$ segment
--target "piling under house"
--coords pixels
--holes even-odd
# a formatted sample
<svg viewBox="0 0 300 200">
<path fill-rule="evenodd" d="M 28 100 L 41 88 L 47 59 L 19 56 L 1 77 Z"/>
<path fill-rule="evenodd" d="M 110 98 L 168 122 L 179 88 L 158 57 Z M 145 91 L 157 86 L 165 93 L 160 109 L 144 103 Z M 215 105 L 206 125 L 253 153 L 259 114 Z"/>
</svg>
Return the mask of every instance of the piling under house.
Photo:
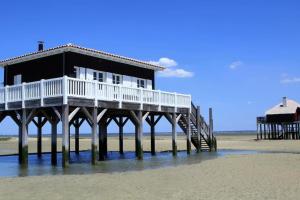
<svg viewBox="0 0 300 200">
<path fill-rule="evenodd" d="M 293 100 L 283 97 L 282 102 L 270 109 L 265 112 L 265 116 L 261 117 L 257 117 L 257 139 L 300 139 L 300 104 Z"/>
<path fill-rule="evenodd" d="M 19 128 L 19 161 L 23 166 L 27 166 L 28 160 L 28 123 L 34 123 L 37 128 L 37 155 L 42 157 L 42 128 L 47 121 L 51 124 L 51 161 L 53 165 L 57 165 L 57 126 L 60 121 L 62 125 L 62 166 L 66 167 L 69 163 L 70 143 L 70 125 L 75 127 L 75 153 L 80 154 L 80 148 L 79 132 L 81 124 L 85 121 L 91 126 L 91 163 L 95 164 L 97 160 L 104 160 L 107 156 L 107 145 L 108 125 L 113 121 L 119 126 L 119 143 L 120 153 L 123 154 L 123 127 L 130 120 L 135 127 L 135 150 L 137 159 L 143 159 L 143 127 L 145 123 L 149 125 L 151 130 L 151 153 L 155 156 L 155 127 L 159 120 L 164 116 L 171 124 L 172 152 L 175 157 L 177 153 L 177 134 L 176 125 L 178 124 L 186 135 L 187 147 L 187 154 L 191 152 L 192 144 L 200 152 L 206 150 L 211 151 L 216 150 L 216 140 L 213 134 L 213 125 L 212 112 L 210 108 L 209 123 L 205 122 L 204 118 L 200 115 L 200 108 L 192 103 L 191 95 L 157 90 L 155 82 L 155 72 L 163 70 L 165 68 L 150 63 L 108 53 L 71 44 L 64 45 L 44 50 L 43 42 L 38 44 L 38 51 L 1 61 L 0 66 L 4 67 L 4 87 L 0 88 L 0 122 L 7 116 L 11 117 Z"/>
</svg>

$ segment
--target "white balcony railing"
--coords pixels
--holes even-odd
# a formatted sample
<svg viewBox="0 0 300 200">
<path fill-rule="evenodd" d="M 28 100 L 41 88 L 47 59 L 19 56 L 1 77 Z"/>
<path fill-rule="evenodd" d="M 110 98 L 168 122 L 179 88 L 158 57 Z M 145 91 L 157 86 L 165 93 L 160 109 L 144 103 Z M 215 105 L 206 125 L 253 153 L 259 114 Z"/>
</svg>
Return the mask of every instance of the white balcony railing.
<svg viewBox="0 0 300 200">
<path fill-rule="evenodd" d="M 22 102 L 22 107 L 24 107 L 27 100 L 34 100 L 41 99 L 41 106 L 43 106 L 44 99 L 54 97 L 63 97 L 63 103 L 68 104 L 68 97 L 74 97 L 95 100 L 95 104 L 97 105 L 98 100 L 109 101 L 116 101 L 120 103 L 125 102 L 143 104 L 147 104 L 161 106 L 167 106 L 183 108 L 191 108 L 191 96 L 182 94 L 159 91 L 160 90 L 150 90 L 141 88 L 125 87 L 126 86 L 112 84 L 95 81 L 91 81 L 72 78 L 65 76 L 64 77 L 52 79 L 37 81 L 38 82 L 23 83 L 19 85 L 0 87 L 0 104 L 5 104 L 6 110 L 8 103 L 15 102 Z"/>
</svg>

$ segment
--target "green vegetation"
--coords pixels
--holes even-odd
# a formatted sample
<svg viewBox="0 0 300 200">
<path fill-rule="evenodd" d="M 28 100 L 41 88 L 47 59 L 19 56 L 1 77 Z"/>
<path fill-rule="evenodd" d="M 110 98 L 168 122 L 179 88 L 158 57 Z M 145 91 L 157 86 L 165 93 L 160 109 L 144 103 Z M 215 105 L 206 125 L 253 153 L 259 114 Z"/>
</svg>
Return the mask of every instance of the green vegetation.
<svg viewBox="0 0 300 200">
<path fill-rule="evenodd" d="M 11 137 L 0 137 L 0 141 L 7 141 L 11 139 Z"/>
</svg>

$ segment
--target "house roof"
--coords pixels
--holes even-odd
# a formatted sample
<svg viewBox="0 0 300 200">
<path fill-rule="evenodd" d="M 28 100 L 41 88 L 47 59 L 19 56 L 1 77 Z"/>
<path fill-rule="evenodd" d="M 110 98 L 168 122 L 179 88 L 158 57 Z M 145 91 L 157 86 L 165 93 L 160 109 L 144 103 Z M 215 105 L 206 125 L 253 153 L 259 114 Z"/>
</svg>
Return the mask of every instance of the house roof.
<svg viewBox="0 0 300 200">
<path fill-rule="evenodd" d="M 286 106 L 283 106 L 283 103 L 279 103 L 279 104 L 270 109 L 265 112 L 265 115 L 270 115 L 287 114 L 292 114 L 296 113 L 297 108 L 300 108 L 300 104 L 297 102 L 293 100 L 289 99 L 286 100 L 287 104 Z"/>
<path fill-rule="evenodd" d="M 70 43 L 70 44 L 63 45 L 41 51 L 34 52 L 11 58 L 0 61 L 0 66 L 4 67 L 5 66 L 19 63 L 36 59 L 53 55 L 58 54 L 64 52 L 73 52 L 94 57 L 100 58 L 113 61 L 131 65 L 143 68 L 152 69 L 150 70 L 160 71 L 165 69 L 164 67 L 157 65 L 152 64 L 148 62 L 143 61 L 113 54 L 93 49 L 83 47 L 75 45 Z"/>
</svg>

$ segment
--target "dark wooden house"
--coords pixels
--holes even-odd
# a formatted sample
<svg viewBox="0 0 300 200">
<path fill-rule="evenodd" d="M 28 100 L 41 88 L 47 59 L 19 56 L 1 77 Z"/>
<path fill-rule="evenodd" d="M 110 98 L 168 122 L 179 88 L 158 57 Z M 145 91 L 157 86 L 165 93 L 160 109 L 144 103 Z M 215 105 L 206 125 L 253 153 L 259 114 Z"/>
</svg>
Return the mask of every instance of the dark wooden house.
<svg viewBox="0 0 300 200">
<path fill-rule="evenodd" d="M 113 119 L 119 127 L 120 153 L 123 153 L 123 127 L 129 119 L 135 125 L 136 153 L 138 159 L 143 159 L 143 145 L 142 141 L 143 131 L 143 123 L 147 122 L 151 128 L 151 152 L 155 155 L 155 125 L 163 115 L 172 124 L 172 145 L 173 152 L 175 156 L 177 151 L 176 138 L 176 123 L 180 126 L 187 136 L 187 152 L 191 152 L 191 143 L 198 151 L 216 149 L 216 141 L 212 133 L 212 117 L 208 126 L 199 113 L 199 109 L 192 104 L 191 95 L 181 94 L 156 90 L 155 83 L 155 73 L 165 68 L 150 63 L 70 44 L 44 50 L 43 43 L 39 43 L 38 51 L 20 56 L 0 61 L 0 66 L 4 67 L 4 87 L 0 88 L 0 122 L 7 116 L 11 117 L 19 127 L 19 160 L 23 165 L 27 165 L 28 150 L 28 136 L 27 129 L 29 123 L 33 122 L 38 127 L 38 155 L 41 156 L 42 150 L 42 128 L 46 121 L 50 122 L 52 145 L 51 149 L 52 163 L 56 165 L 57 141 L 57 122 L 62 121 L 62 165 L 67 166 L 69 162 L 70 132 L 70 126 L 75 126 L 75 153 L 79 153 L 79 127 L 85 119 L 91 125 L 91 152 L 93 165 L 98 160 L 103 160 L 107 155 L 107 126 Z"/>
</svg>

